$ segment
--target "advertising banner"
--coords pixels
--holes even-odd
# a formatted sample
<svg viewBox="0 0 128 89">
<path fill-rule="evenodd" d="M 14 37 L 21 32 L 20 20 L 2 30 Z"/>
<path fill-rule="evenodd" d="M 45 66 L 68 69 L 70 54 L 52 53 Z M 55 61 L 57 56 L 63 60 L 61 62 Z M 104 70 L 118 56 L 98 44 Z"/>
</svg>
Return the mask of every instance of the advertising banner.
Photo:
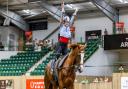
<svg viewBox="0 0 128 89">
<path fill-rule="evenodd" d="M 14 89 L 13 85 L 14 87 L 14 83 L 13 80 L 0 80 L 0 89 Z"/>
<path fill-rule="evenodd" d="M 44 80 L 42 79 L 27 79 L 26 82 L 26 89 L 44 89 Z"/>
<path fill-rule="evenodd" d="M 121 89 L 128 89 L 128 77 L 121 77 Z"/>
<path fill-rule="evenodd" d="M 94 30 L 90 31 L 86 31 L 85 34 L 85 38 L 87 42 L 89 39 L 96 39 L 101 38 L 101 30 Z"/>
<path fill-rule="evenodd" d="M 128 49 L 128 34 L 117 34 L 115 35 L 105 35 L 104 38 L 104 48 L 105 50 L 109 50 L 122 49 Z"/>
</svg>

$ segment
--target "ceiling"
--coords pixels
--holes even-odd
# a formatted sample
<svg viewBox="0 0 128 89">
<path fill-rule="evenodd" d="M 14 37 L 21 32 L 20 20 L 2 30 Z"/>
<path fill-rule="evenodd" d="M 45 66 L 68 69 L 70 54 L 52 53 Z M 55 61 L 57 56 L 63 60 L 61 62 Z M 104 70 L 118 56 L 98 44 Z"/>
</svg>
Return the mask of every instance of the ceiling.
<svg viewBox="0 0 128 89">
<path fill-rule="evenodd" d="M 7 9 L 8 9 L 15 12 L 16 13 L 17 13 L 23 17 L 25 19 L 40 18 L 44 18 L 50 15 L 37 4 L 37 2 L 40 0 L 0 0 L 0 7 Z M 78 8 L 81 13 L 85 13 L 84 12 L 86 13 L 95 11 L 99 10 L 90 2 L 88 1 L 90 0 L 64 0 L 65 4 L 65 7 L 66 11 L 71 12 L 72 12 L 74 8 Z M 128 0 L 104 0 L 111 5 L 116 8 L 120 8 L 124 7 L 127 8 L 128 4 Z M 50 4 L 53 5 L 59 9 L 60 9 L 61 1 L 62 0 L 43 0 L 41 1 L 45 1 Z"/>
</svg>

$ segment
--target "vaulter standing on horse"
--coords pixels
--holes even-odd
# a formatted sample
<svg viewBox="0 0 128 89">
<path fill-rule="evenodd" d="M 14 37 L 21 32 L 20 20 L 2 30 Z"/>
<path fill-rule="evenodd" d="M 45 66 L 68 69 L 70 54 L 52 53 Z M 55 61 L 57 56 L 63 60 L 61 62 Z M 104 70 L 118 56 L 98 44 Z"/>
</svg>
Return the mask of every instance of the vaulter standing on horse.
<svg viewBox="0 0 128 89">
<path fill-rule="evenodd" d="M 71 20 L 68 15 L 66 15 L 64 8 L 64 1 L 62 1 L 62 6 L 61 4 L 62 10 L 60 24 L 60 30 L 59 28 L 60 32 L 59 35 L 60 33 L 59 42 L 59 47 L 57 51 L 57 53 L 61 53 L 62 55 L 66 55 L 67 53 L 67 46 L 69 42 L 70 44 L 71 37 L 71 33 L 70 29 L 73 25 L 75 18 L 76 15 L 78 11 L 78 9 L 76 9 L 71 18 Z"/>
<path fill-rule="evenodd" d="M 67 47 L 69 42 L 70 44 L 71 42 L 71 37 L 72 39 L 71 34 L 70 28 L 73 26 L 76 15 L 77 15 L 78 9 L 75 9 L 75 11 L 71 17 L 70 19 L 68 15 L 66 15 L 64 7 L 64 1 L 62 0 L 62 2 L 61 9 L 62 7 L 61 12 L 62 12 L 61 15 L 60 23 L 60 27 L 59 31 L 60 29 L 59 36 L 59 46 L 57 50 L 56 51 L 57 55 L 58 53 L 57 58 L 58 59 L 61 54 L 62 56 L 64 57 L 60 59 L 64 59 L 59 63 L 59 67 L 58 65 L 59 68 L 63 63 L 64 61 L 63 60 L 67 57 L 68 53 L 67 55 L 68 49 L 67 51 L 68 47 Z M 54 65 L 56 60 L 56 58 L 52 64 L 52 68 L 50 69 L 54 69 Z"/>
</svg>

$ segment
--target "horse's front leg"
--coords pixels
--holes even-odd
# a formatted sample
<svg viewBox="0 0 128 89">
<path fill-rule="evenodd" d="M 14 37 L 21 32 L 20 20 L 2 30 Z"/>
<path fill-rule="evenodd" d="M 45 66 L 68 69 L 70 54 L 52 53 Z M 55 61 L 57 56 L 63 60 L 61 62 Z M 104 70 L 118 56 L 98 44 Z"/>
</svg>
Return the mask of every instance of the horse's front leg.
<svg viewBox="0 0 128 89">
<path fill-rule="evenodd" d="M 54 84 L 52 89 L 58 89 L 56 85 L 57 84 Z"/>
<path fill-rule="evenodd" d="M 62 79 L 60 82 L 59 80 L 59 89 L 63 89 L 64 86 L 63 85 Z"/>
<path fill-rule="evenodd" d="M 60 84 L 59 82 L 59 89 L 63 89 L 63 87 L 62 83 Z"/>
<path fill-rule="evenodd" d="M 63 87 L 59 86 L 59 89 L 63 89 Z"/>
<path fill-rule="evenodd" d="M 74 85 L 75 84 L 71 85 L 67 88 L 65 89 L 74 89 Z"/>
</svg>

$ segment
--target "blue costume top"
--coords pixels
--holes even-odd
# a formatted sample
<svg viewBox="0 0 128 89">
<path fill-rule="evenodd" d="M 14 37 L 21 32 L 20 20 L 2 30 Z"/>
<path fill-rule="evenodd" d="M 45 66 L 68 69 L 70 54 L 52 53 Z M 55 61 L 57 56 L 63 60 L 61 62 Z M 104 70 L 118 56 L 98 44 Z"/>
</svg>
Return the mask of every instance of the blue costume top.
<svg viewBox="0 0 128 89">
<path fill-rule="evenodd" d="M 60 36 L 68 38 L 71 38 L 70 26 L 66 26 L 62 24 L 60 28 Z"/>
</svg>

